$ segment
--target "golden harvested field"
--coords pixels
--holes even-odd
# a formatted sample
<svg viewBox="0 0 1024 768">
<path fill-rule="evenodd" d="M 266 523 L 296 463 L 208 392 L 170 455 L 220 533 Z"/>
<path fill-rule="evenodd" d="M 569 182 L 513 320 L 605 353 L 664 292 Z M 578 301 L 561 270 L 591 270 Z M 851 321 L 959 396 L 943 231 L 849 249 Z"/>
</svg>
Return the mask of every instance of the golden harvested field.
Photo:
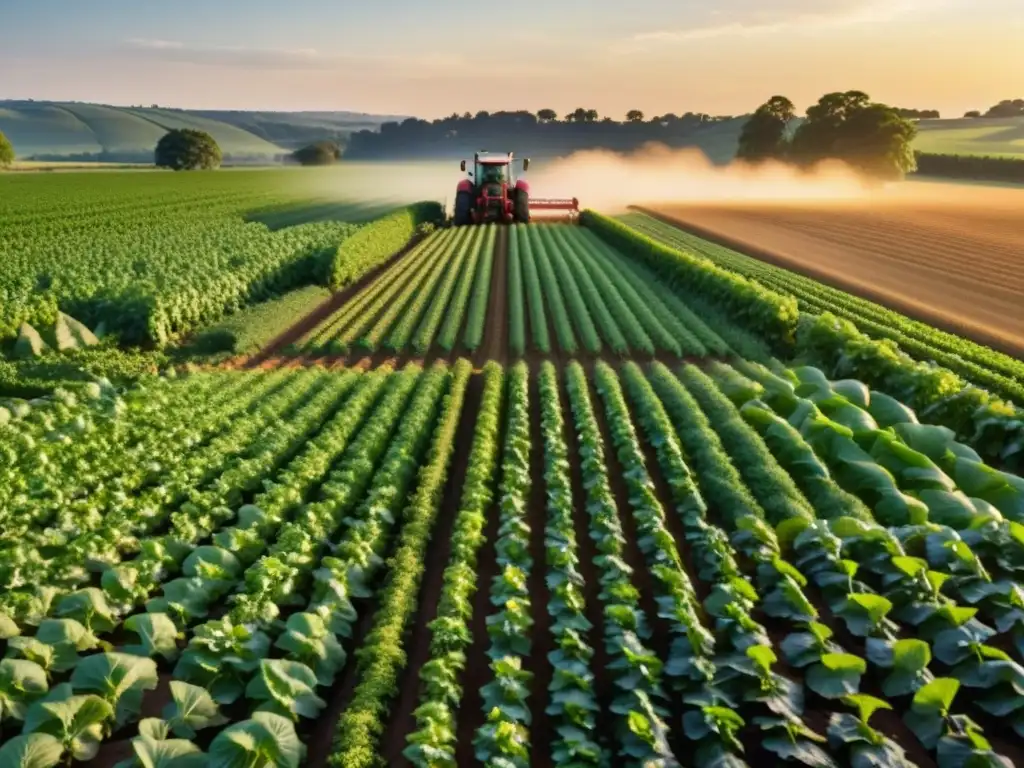
<svg viewBox="0 0 1024 768">
<path fill-rule="evenodd" d="M 698 234 L 817 278 L 1018 355 L 1024 354 L 1024 189 L 947 184 L 907 184 L 872 198 L 842 201 L 727 203 L 660 205 L 656 210 Z"/>
</svg>

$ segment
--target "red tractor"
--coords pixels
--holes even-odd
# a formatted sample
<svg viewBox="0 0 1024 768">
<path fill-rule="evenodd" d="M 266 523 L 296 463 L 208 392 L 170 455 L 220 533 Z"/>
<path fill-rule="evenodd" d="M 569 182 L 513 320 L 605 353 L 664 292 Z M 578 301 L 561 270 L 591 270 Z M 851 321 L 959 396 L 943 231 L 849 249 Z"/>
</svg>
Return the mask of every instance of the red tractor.
<svg viewBox="0 0 1024 768">
<path fill-rule="evenodd" d="M 529 183 L 523 178 L 515 179 L 512 153 L 495 153 L 480 151 L 475 154 L 473 171 L 457 186 L 453 222 L 455 226 L 494 222 L 507 223 L 519 222 L 529 223 L 532 211 L 567 211 L 573 219 L 579 212 L 578 199 L 530 199 Z M 529 159 L 523 159 L 523 172 L 529 168 Z M 461 164 L 461 171 L 466 171 L 467 163 L 464 159 Z"/>
</svg>

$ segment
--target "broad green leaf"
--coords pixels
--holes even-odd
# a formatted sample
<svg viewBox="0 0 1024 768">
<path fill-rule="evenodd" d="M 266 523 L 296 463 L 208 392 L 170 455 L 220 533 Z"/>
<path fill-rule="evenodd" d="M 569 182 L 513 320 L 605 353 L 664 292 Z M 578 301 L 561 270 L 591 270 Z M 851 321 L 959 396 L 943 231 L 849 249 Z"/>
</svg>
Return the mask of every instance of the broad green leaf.
<svg viewBox="0 0 1024 768">
<path fill-rule="evenodd" d="M 139 722 L 138 726 L 139 736 L 156 741 L 162 741 L 170 738 L 170 725 L 165 720 L 158 718 L 151 717 L 145 718 Z"/>
<path fill-rule="evenodd" d="M 275 706 L 272 711 L 288 714 L 292 717 L 316 718 L 327 703 L 315 693 L 318 683 L 315 673 L 307 666 L 302 663 L 278 659 L 264 659 L 260 665 L 260 672 L 249 684 L 246 690 L 246 696 L 256 701 L 262 701 Z"/>
<path fill-rule="evenodd" d="M 123 650 L 127 653 L 152 658 L 158 654 L 169 661 L 173 661 L 177 657 L 179 652 L 177 646 L 178 630 L 172 619 L 168 615 L 161 613 L 144 613 L 131 616 L 124 623 L 125 628 L 135 633 L 139 638 L 139 644 L 125 646 Z"/>
<path fill-rule="evenodd" d="M 207 764 L 207 757 L 198 746 L 185 739 L 173 739 L 156 741 L 143 738 L 137 738 L 132 741 L 132 746 L 136 756 L 137 764 L 143 768 L 204 768 Z"/>
<path fill-rule="evenodd" d="M 892 710 L 892 706 L 887 701 L 865 694 L 854 694 L 842 697 L 842 702 L 857 709 L 860 720 L 865 724 L 869 722 L 874 712 L 880 709 Z"/>
<path fill-rule="evenodd" d="M 36 640 L 51 646 L 55 648 L 55 671 L 65 671 L 77 664 L 79 652 L 92 650 L 98 647 L 100 643 L 97 637 L 78 621 L 71 619 L 47 619 L 41 622 L 35 636 Z"/>
<path fill-rule="evenodd" d="M 747 648 L 746 654 L 752 661 L 757 669 L 766 674 L 770 674 L 772 666 L 778 659 L 771 647 L 766 645 L 757 645 Z"/>
<path fill-rule="evenodd" d="M 822 656 L 820 662 L 811 666 L 808 670 L 805 681 L 809 688 L 825 698 L 837 698 L 858 693 L 861 678 L 867 667 L 863 659 L 849 654 L 829 653 Z"/>
<path fill-rule="evenodd" d="M 0 663 L 0 721 L 12 718 L 23 721 L 28 706 L 46 694 L 49 688 L 46 672 L 40 665 L 32 661 L 21 659 L 2 659 Z"/>
<path fill-rule="evenodd" d="M 187 739 L 195 738 L 196 731 L 225 724 L 230 720 L 221 715 L 217 704 L 206 689 L 176 680 L 169 683 L 173 701 L 164 708 L 163 715 L 174 735 Z"/>
<path fill-rule="evenodd" d="M 953 678 L 938 678 L 923 686 L 914 694 L 913 705 L 914 709 L 939 713 L 944 716 L 949 713 L 952 702 L 960 688 L 960 681 Z"/>
<path fill-rule="evenodd" d="M 103 591 L 97 588 L 86 588 L 67 595 L 58 602 L 55 611 L 57 617 L 73 619 L 79 622 L 90 632 L 100 634 L 113 631 L 117 625 L 117 621 Z"/>
<path fill-rule="evenodd" d="M 208 545 L 198 547 L 188 556 L 182 565 L 182 573 L 186 576 L 207 579 L 237 579 L 241 574 L 243 569 L 241 564 L 233 554 L 217 546 Z"/>
<path fill-rule="evenodd" d="M 869 401 L 867 409 L 882 429 L 900 424 L 917 424 L 918 420 L 913 410 L 889 395 L 872 390 Z"/>
<path fill-rule="evenodd" d="M 7 640 L 21 634 L 21 630 L 15 621 L 9 617 L 6 613 L 0 612 L 0 640 Z"/>
<path fill-rule="evenodd" d="M 70 684 L 63 684 L 53 688 L 46 697 L 32 705 L 26 713 L 23 733 L 45 733 L 56 737 L 63 745 L 64 751 L 69 753 L 77 760 L 84 761 L 92 759 L 97 753 L 104 734 L 104 724 L 114 717 L 114 710 L 108 702 L 96 695 L 74 695 Z"/>
<path fill-rule="evenodd" d="M 59 739 L 49 734 L 43 733 L 30 733 L 15 737 L 0 747 L 0 768 L 52 768 L 59 764 L 63 751 L 63 747 Z"/>
<path fill-rule="evenodd" d="M 274 645 L 288 652 L 289 659 L 303 663 L 313 669 L 320 684 L 327 686 L 331 685 L 337 672 L 344 666 L 346 655 L 344 649 L 319 615 L 311 613 L 298 613 L 292 615 L 288 620 L 285 631 Z"/>
<path fill-rule="evenodd" d="M 299 740 L 293 723 L 287 718 L 269 712 L 255 712 L 252 719 L 231 725 L 219 733 L 210 745 L 207 764 L 208 768 L 246 768 L 250 766 L 273 766 L 277 768 L 298 768 L 305 755 L 305 748 Z"/>
<path fill-rule="evenodd" d="M 931 661 L 932 656 L 930 647 L 926 641 L 913 638 L 908 638 L 897 641 L 893 647 L 893 667 L 904 672 L 917 672 L 926 668 Z"/>
<path fill-rule="evenodd" d="M 82 691 L 96 693 L 115 706 L 117 724 L 122 725 L 135 719 L 140 711 L 144 691 L 155 689 L 158 683 L 157 667 L 153 660 L 125 653 L 106 653 L 85 657 L 72 674 L 70 682 L 76 692 Z"/>
</svg>

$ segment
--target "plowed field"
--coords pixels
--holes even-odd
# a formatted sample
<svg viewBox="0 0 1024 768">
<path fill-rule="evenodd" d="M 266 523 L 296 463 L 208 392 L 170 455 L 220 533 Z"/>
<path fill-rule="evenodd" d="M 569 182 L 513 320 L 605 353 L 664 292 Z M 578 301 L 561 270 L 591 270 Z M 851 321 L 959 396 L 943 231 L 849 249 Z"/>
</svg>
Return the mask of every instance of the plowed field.
<svg viewBox="0 0 1024 768">
<path fill-rule="evenodd" d="M 1024 189 L 988 189 L 948 185 L 948 199 L 929 195 L 927 199 L 902 198 L 846 203 L 663 206 L 659 211 L 697 233 L 746 252 L 804 273 L 1016 355 L 1024 354 Z"/>
</svg>

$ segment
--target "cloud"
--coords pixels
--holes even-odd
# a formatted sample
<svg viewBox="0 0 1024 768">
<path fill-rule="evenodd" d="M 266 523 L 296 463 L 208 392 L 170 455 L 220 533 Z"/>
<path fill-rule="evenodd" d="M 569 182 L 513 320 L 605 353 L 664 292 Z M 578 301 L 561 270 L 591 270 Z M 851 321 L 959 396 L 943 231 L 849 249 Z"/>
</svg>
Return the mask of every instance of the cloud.
<svg viewBox="0 0 1024 768">
<path fill-rule="evenodd" d="M 773 4 L 771 10 L 765 10 L 761 3 L 754 4 L 751 0 L 725 0 L 718 8 L 685 28 L 636 33 L 616 47 L 619 52 L 634 52 L 645 49 L 651 44 L 665 44 L 708 39 L 762 36 L 801 30 L 839 28 L 860 24 L 884 22 L 942 4 L 942 0 L 826 0 L 786 0 Z"/>
<path fill-rule="evenodd" d="M 170 40 L 134 38 L 125 42 L 129 53 L 164 61 L 210 66 L 252 69 L 315 71 L 344 73 L 360 70 L 412 78 L 433 77 L 457 71 L 467 66 L 462 56 L 437 53 L 406 55 L 329 53 L 310 48 L 259 48 L 243 46 L 198 46 Z"/>
</svg>

